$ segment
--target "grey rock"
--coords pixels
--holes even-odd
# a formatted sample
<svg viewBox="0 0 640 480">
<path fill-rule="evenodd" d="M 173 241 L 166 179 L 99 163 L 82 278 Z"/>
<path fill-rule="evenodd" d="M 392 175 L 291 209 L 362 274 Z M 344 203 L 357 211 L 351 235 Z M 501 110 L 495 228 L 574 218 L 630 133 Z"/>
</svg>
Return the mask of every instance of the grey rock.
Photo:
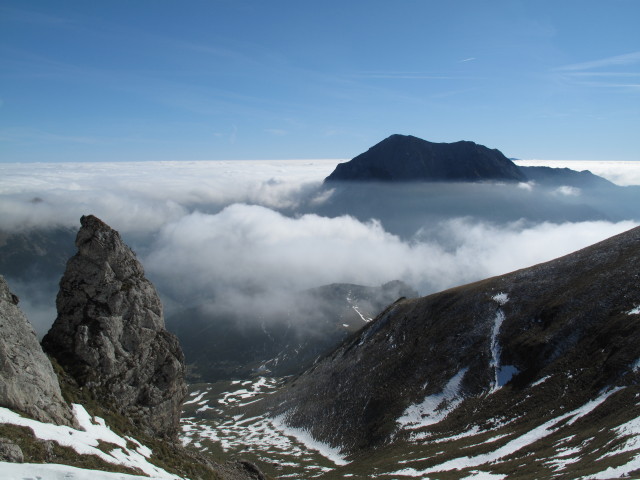
<svg viewBox="0 0 640 480">
<path fill-rule="evenodd" d="M 143 268 L 133 252 L 122 240 L 119 233 L 94 216 L 83 216 L 76 240 L 77 254 L 68 261 L 57 298 L 58 317 L 43 340 L 45 351 L 52 355 L 81 388 L 86 388 L 107 407 L 124 415 L 150 434 L 171 438 L 177 436 L 181 406 L 186 394 L 184 357 L 176 336 L 165 330 L 162 305 L 155 288 L 145 277 Z"/>
<path fill-rule="evenodd" d="M 40 421 L 70 426 L 74 424 L 74 417 L 70 408 L 63 399 L 58 379 L 49 360 L 41 348 L 34 330 L 24 314 L 17 305 L 18 301 L 17 297 L 11 293 L 4 277 L 0 277 L 0 405 L 28 415 Z"/>
<path fill-rule="evenodd" d="M 4 437 L 0 437 L 0 461 L 15 463 L 24 463 L 24 456 L 21 448 L 10 440 Z"/>
</svg>

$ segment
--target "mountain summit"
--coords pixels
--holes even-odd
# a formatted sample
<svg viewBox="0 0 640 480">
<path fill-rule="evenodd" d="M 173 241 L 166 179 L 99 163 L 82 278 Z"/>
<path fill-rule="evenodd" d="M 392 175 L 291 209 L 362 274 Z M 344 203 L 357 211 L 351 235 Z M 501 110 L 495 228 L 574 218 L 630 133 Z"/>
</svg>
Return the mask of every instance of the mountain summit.
<svg viewBox="0 0 640 480">
<path fill-rule="evenodd" d="M 499 151 L 468 141 L 461 141 L 453 143 L 434 143 L 412 136 L 394 134 L 347 162 L 337 165 L 336 169 L 325 179 L 326 182 L 339 181 L 456 181 L 471 182 L 492 180 L 507 181 L 527 181 L 526 176 L 521 169 Z"/>
</svg>

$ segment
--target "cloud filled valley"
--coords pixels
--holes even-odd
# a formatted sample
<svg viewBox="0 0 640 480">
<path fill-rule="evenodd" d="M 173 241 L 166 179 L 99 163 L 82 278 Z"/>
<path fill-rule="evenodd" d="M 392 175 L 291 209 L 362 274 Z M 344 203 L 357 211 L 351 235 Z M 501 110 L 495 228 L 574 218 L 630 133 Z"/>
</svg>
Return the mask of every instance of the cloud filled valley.
<svg viewBox="0 0 640 480">
<path fill-rule="evenodd" d="M 34 239 L 30 232 L 60 227 L 68 229 L 71 242 L 81 214 L 95 214 L 120 232 L 127 243 L 136 251 L 147 272 L 160 291 L 168 311 L 203 304 L 243 313 L 250 322 L 253 312 L 279 308 L 279 297 L 335 282 L 376 286 L 395 279 L 404 280 L 422 295 L 553 259 L 638 225 L 639 217 L 631 214 L 638 187 L 627 187 L 618 197 L 609 194 L 604 209 L 597 209 L 600 191 L 576 188 L 544 188 L 534 183 L 516 185 L 486 184 L 375 185 L 362 190 L 324 187 L 321 180 L 334 169 L 336 160 L 297 161 L 215 162 L 149 162 L 113 164 L 4 164 L 0 188 L 0 231 L 6 248 L 6 239 L 15 234 Z M 41 335 L 55 318 L 54 299 L 61 270 L 13 278 L 6 275 L 24 299 L 22 305 Z"/>
</svg>

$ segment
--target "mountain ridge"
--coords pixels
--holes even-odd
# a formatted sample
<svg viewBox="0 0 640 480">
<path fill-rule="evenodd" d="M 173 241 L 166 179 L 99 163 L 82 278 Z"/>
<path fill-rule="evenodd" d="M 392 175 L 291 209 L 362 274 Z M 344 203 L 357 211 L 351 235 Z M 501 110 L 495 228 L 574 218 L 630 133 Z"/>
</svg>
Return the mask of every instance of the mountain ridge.
<svg viewBox="0 0 640 480">
<path fill-rule="evenodd" d="M 508 438 L 534 431 L 549 422 L 559 427 L 543 431 L 559 440 L 573 430 L 560 422 L 558 415 L 578 415 L 579 410 L 600 408 L 594 414 L 609 432 L 640 415 L 640 407 L 632 399 L 639 394 L 640 362 L 636 346 L 640 338 L 640 292 L 636 287 L 640 269 L 640 227 L 552 261 L 416 299 L 401 300 L 390 306 L 372 322 L 286 386 L 270 400 L 273 415 L 281 416 L 291 428 L 307 429 L 314 438 L 340 450 L 357 464 L 357 458 L 369 459 L 373 451 L 379 456 L 396 445 L 433 452 L 460 438 L 509 432 Z M 591 459 L 612 450 L 612 438 L 603 433 L 589 446 L 577 442 L 582 457 Z M 456 453 L 453 449 L 438 461 L 413 458 L 409 463 L 424 466 L 423 474 L 454 464 Z M 514 462 L 526 454 L 542 455 L 542 443 L 524 450 Z M 513 467 L 513 462 L 503 460 L 490 469 L 498 473 Z M 550 471 L 541 466 L 531 478 L 543 478 Z M 488 442 L 475 450 L 489 455 L 492 446 Z M 591 467 L 575 460 L 587 472 L 607 463 L 603 461 Z M 585 439 L 586 424 L 582 422 L 576 438 Z M 622 414 L 611 405 L 628 405 Z M 495 448 L 506 447 L 506 442 L 495 442 Z"/>
<path fill-rule="evenodd" d="M 325 183 L 340 181 L 478 181 L 506 181 L 511 182 L 526 181 L 526 177 L 515 164 L 496 149 L 491 149 L 470 141 L 462 141 L 451 143 L 434 143 L 409 135 L 393 134 L 347 162 L 338 164 L 333 172 L 325 179 Z"/>
</svg>

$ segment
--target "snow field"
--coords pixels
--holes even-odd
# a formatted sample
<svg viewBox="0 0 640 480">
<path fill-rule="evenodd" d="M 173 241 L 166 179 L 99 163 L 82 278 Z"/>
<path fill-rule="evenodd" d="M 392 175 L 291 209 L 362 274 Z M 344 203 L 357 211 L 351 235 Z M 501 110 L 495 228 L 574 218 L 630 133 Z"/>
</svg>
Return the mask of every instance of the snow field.
<svg viewBox="0 0 640 480">
<path fill-rule="evenodd" d="M 30 428 L 38 439 L 54 441 L 62 446 L 71 448 L 81 455 L 94 455 L 109 463 L 138 469 L 148 475 L 158 479 L 176 479 L 181 478 L 167 472 L 152 464 L 148 460 L 152 452 L 134 439 L 129 437 L 123 438 L 113 432 L 110 428 L 106 426 L 104 420 L 98 417 L 91 417 L 81 404 L 72 404 L 73 411 L 78 422 L 83 430 L 79 430 L 69 427 L 40 422 L 23 417 L 12 411 L 5 408 L 0 408 L 0 422 Z M 108 453 L 104 452 L 98 448 L 100 442 L 105 442 L 119 446 Z M 137 449 L 132 450 L 127 447 L 128 442 L 135 444 Z"/>
<path fill-rule="evenodd" d="M 185 445 L 191 444 L 202 450 L 208 450 L 207 442 L 212 442 L 225 452 L 251 452 L 267 463 L 276 463 L 279 468 L 285 468 L 287 472 L 297 472 L 278 476 L 278 478 L 302 478 L 298 472 L 304 471 L 303 478 L 311 478 L 332 470 L 337 465 L 343 465 L 347 463 L 337 450 L 315 440 L 307 432 L 287 426 L 283 417 L 274 419 L 261 415 L 247 417 L 242 408 L 261 400 L 262 396 L 272 393 L 279 383 L 278 379 L 261 377 L 256 380 L 231 381 L 229 385 L 230 390 L 222 393 L 217 396 L 199 397 L 200 392 L 194 392 L 190 395 L 195 398 L 201 398 L 200 403 L 209 402 L 195 411 L 212 410 L 212 419 L 205 418 L 187 417 L 182 419 L 181 441 Z"/>
<path fill-rule="evenodd" d="M 554 418 L 523 434 L 516 437 L 492 451 L 471 457 L 466 456 L 452 459 L 431 467 L 422 470 L 418 470 L 410 468 L 391 473 L 388 475 L 408 475 L 410 471 L 412 476 L 425 476 L 432 473 L 473 468 L 494 463 L 552 434 L 562 425 L 571 425 L 581 418 L 587 415 L 593 411 L 621 388 L 614 388 L 604 393 L 597 398 L 570 412 Z M 556 457 L 554 465 L 558 468 L 568 465 L 570 461 L 567 457 L 576 454 L 575 450 L 561 449 Z M 606 477 L 593 477 L 597 478 L 608 478 Z"/>
</svg>

